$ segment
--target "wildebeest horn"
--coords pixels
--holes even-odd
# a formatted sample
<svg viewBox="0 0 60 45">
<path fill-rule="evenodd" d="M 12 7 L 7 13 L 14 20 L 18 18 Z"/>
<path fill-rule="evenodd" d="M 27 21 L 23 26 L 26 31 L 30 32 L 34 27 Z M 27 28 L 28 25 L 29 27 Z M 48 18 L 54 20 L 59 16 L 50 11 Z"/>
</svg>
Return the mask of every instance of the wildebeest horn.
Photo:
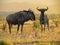
<svg viewBox="0 0 60 45">
<path fill-rule="evenodd" d="M 38 6 L 36 9 L 38 10 Z"/>
<path fill-rule="evenodd" d="M 47 9 L 45 10 L 48 10 L 48 6 Z"/>
</svg>

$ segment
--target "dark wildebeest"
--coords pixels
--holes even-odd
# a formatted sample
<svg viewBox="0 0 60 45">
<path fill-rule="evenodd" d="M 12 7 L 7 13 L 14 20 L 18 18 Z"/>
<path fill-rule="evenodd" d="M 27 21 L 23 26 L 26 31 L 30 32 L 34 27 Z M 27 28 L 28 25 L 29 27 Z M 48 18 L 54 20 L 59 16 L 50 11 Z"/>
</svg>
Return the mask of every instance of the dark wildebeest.
<svg viewBox="0 0 60 45">
<path fill-rule="evenodd" d="M 47 16 L 47 15 L 44 14 L 44 12 L 48 10 L 48 6 L 47 9 L 41 8 L 43 9 L 39 9 L 37 8 L 38 11 L 41 12 L 40 19 L 41 29 L 41 33 L 43 29 L 43 24 L 44 26 L 44 32 L 45 30 L 46 24 L 48 28 L 49 31 L 49 20 Z"/>
<path fill-rule="evenodd" d="M 23 26 L 26 21 L 31 20 L 35 20 L 35 16 L 32 10 L 30 8 L 28 11 L 24 10 L 13 14 L 8 15 L 6 18 L 7 24 L 8 22 L 9 29 L 9 33 L 11 33 L 11 29 L 12 25 L 18 25 L 17 32 L 18 34 L 20 24 L 21 26 L 21 34 L 23 30 Z M 4 29 L 4 28 L 3 27 L 3 29 Z"/>
</svg>

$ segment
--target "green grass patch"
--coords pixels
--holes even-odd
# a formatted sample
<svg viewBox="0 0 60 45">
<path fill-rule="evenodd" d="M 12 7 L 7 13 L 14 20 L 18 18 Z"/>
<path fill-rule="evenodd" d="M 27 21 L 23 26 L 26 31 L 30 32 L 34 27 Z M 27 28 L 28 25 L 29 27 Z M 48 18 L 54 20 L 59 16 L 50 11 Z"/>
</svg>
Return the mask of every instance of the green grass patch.
<svg viewBox="0 0 60 45">
<path fill-rule="evenodd" d="M 34 28 L 40 28 L 40 23 L 38 22 L 34 22 L 33 25 Z"/>
</svg>

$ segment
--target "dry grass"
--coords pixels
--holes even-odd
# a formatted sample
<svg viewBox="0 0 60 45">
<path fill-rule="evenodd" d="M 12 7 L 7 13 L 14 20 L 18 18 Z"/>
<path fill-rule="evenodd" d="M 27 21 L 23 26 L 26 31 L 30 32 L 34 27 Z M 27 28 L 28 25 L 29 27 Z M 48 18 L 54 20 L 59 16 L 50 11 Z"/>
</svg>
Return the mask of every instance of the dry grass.
<svg viewBox="0 0 60 45">
<path fill-rule="evenodd" d="M 12 34 L 9 34 L 8 25 L 7 24 L 6 31 L 5 32 L 4 31 L 2 31 L 1 27 L 2 28 L 3 21 L 0 21 L 0 40 L 5 40 L 6 39 L 7 40 L 8 39 L 8 42 L 10 42 L 13 43 L 17 45 L 18 42 L 20 44 L 21 43 L 21 44 L 26 42 L 34 42 L 37 41 L 38 43 L 36 44 L 36 43 L 33 43 L 33 45 L 37 45 L 37 44 L 40 45 L 41 44 L 41 45 L 44 45 L 43 43 L 46 43 L 46 45 L 52 45 L 52 44 L 50 44 L 51 42 L 54 43 L 54 41 L 60 41 L 60 24 L 59 24 L 59 27 L 54 27 L 53 29 L 50 29 L 50 32 L 48 31 L 47 28 L 45 32 L 41 32 L 40 28 L 35 28 L 35 30 L 33 29 L 33 22 L 31 21 L 26 22 L 25 25 L 24 25 L 23 34 L 22 35 L 20 34 L 21 33 L 19 29 L 19 33 L 16 35 L 16 31 L 17 31 L 17 25 L 12 27 Z M 27 45 L 26 43 L 25 45 Z M 9 41 L 9 40 L 11 40 Z M 39 42 L 41 42 L 39 43 Z M 21 28 L 20 29 L 21 29 Z M 60 43 L 60 42 L 59 42 Z M 53 45 L 54 45 L 54 44 Z"/>
</svg>

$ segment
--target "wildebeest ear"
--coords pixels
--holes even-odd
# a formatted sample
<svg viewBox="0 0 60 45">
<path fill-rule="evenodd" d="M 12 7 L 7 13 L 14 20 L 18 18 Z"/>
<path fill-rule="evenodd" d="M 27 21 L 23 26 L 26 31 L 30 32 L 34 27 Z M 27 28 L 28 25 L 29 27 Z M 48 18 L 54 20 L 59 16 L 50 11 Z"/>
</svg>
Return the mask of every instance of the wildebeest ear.
<svg viewBox="0 0 60 45">
<path fill-rule="evenodd" d="M 30 9 L 31 8 L 27 9 L 30 10 Z"/>
<path fill-rule="evenodd" d="M 31 11 L 30 7 L 28 10 L 29 11 Z"/>
<path fill-rule="evenodd" d="M 29 8 L 28 11 L 31 12 L 33 11 Z"/>
</svg>

